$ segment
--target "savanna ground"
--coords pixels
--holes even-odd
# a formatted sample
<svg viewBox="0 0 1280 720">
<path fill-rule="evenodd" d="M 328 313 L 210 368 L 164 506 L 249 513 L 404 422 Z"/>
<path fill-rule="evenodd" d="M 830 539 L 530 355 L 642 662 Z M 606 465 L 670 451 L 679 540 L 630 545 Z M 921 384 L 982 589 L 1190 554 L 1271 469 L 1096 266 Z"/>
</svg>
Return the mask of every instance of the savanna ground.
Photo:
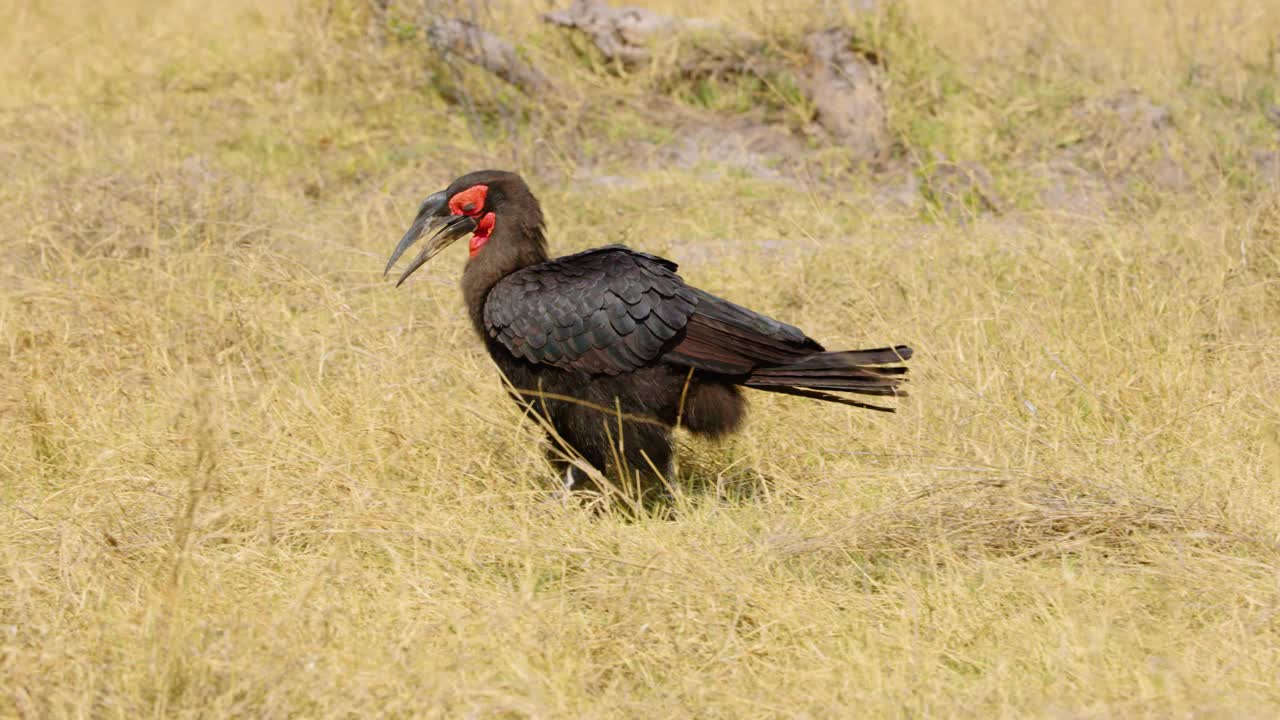
<svg viewBox="0 0 1280 720">
<path fill-rule="evenodd" d="M 853 164 L 815 127 L 805 97 L 777 78 L 683 80 L 661 65 L 624 72 L 523 4 L 481 6 L 480 19 L 556 80 L 556 100 L 535 101 L 426 47 L 405 2 L 384 16 L 361 2 L 9 0 L 0 22 L 0 662 L 0 716 L 81 717 L 1276 717 L 1280 692 L 1280 8 L 1265 0 L 1010 2 L 910 0 L 865 12 L 832 2 L 649 2 L 654 9 L 720 19 L 764 39 L 779 57 L 793 57 L 805 32 L 846 21 L 885 65 L 892 154 L 874 167 Z M 682 439 L 681 485 L 667 512 L 638 518 L 586 512 L 554 501 L 535 426 L 516 412 L 463 317 L 456 281 L 465 253 L 454 248 L 395 291 L 381 267 L 423 196 L 484 165 L 521 170 L 544 202 L 555 252 L 619 241 L 678 260 L 687 281 L 796 323 L 832 347 L 913 344 L 912 396 L 894 416 L 756 394 L 746 431 L 719 446 Z M 728 149 L 718 131 L 751 121 L 780 128 L 789 149 Z M 947 163 L 987 177 L 974 186 L 937 171 Z"/>
</svg>

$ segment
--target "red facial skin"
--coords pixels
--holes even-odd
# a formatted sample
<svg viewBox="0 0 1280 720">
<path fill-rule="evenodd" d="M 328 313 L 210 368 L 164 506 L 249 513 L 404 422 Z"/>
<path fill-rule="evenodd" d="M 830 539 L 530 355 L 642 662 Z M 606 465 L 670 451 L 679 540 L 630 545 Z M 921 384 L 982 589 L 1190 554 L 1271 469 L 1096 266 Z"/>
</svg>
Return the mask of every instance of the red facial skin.
<svg viewBox="0 0 1280 720">
<path fill-rule="evenodd" d="M 449 202 L 449 208 L 454 215 L 465 215 L 473 217 L 480 216 L 484 210 L 488 189 L 487 185 L 475 185 L 454 195 Z M 470 256 L 474 257 L 488 240 L 492 232 L 496 219 L 495 213 L 489 212 L 478 219 L 477 228 L 469 243 Z"/>
<path fill-rule="evenodd" d="M 476 185 L 455 194 L 449 201 L 449 208 L 454 215 L 461 215 L 476 216 L 480 214 L 484 207 L 488 189 L 487 185 Z"/>
<path fill-rule="evenodd" d="M 493 212 L 489 212 L 482 217 L 479 221 L 475 232 L 469 242 L 469 251 L 471 258 L 478 254 L 482 247 L 489 239 L 496 221 L 496 217 Z"/>
</svg>

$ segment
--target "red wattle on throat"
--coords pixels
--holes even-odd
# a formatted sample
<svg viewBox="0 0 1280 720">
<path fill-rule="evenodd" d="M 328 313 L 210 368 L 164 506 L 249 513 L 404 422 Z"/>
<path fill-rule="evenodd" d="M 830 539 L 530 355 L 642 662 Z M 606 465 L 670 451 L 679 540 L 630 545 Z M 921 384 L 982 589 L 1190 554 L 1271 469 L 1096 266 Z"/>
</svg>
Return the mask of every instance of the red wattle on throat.
<svg viewBox="0 0 1280 720">
<path fill-rule="evenodd" d="M 469 252 L 471 257 L 475 257 L 489 239 L 495 224 L 496 218 L 494 212 L 489 212 L 482 217 L 477 224 L 477 227 L 469 243 Z"/>
</svg>

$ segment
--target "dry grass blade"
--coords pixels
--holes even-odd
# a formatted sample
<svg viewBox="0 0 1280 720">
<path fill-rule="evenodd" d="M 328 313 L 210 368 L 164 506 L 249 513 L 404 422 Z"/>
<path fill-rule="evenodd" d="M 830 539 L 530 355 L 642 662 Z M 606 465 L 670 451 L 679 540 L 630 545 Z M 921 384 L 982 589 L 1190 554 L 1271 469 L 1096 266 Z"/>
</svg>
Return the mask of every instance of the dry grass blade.
<svg viewBox="0 0 1280 720">
<path fill-rule="evenodd" d="M 539 19 L 569 5 L 491 0 L 172 0 L 10 2 L 0 17 L 0 349 L 0 717 L 464 717 L 605 718 L 880 717 L 1217 718 L 1280 717 L 1280 210 L 1275 120 L 1278 5 L 1270 0 L 1034 3 L 710 0 L 697 5 L 713 60 L 736 61 L 746 50 L 716 56 L 715 28 L 737 28 L 760 46 L 742 70 L 676 71 L 701 45 L 654 42 L 644 63 L 611 64 L 585 39 Z M 462 172 L 495 165 L 522 172 L 543 201 L 556 254 L 617 242 L 675 259 L 689 283 L 800 326 L 831 349 L 911 344 L 911 392 L 893 416 L 755 392 L 745 431 L 721 445 L 682 436 L 679 472 L 659 510 L 557 502 L 541 428 L 510 401 L 463 312 L 455 281 L 465 251 L 444 251 L 397 292 L 379 273 L 423 197 Z M 510 46 L 471 37 L 458 47 L 536 66 L 557 87 L 554 103 L 526 93 L 424 40 L 427 17 L 464 19 Z M 874 61 L 877 111 L 842 135 L 824 129 L 810 81 Z M 693 16 L 689 2 L 626 0 L 664 16 Z M 849 148 L 861 128 L 878 138 L 871 168 Z M 826 67 L 809 66 L 811 33 L 829 28 Z"/>
</svg>

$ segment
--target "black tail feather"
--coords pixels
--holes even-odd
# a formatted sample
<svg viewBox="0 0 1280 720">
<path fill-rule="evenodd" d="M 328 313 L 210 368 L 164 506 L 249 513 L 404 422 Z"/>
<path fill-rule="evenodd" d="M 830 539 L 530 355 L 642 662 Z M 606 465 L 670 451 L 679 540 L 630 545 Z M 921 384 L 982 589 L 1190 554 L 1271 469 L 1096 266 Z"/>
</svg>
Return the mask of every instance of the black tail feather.
<svg viewBox="0 0 1280 720">
<path fill-rule="evenodd" d="M 749 386 L 764 391 L 826 401 L 854 407 L 884 412 L 896 412 L 895 408 L 887 407 L 866 403 L 820 391 L 793 387 L 763 387 Z"/>
<path fill-rule="evenodd" d="M 888 397 L 901 397 L 907 394 L 898 388 L 906 379 L 907 368 L 898 364 L 880 368 L 875 366 L 905 361 L 914 353 L 907 345 L 889 348 L 815 353 L 798 361 L 779 365 L 756 368 L 746 379 L 745 386 L 767 391 L 800 396 L 883 411 L 893 411 L 893 409 L 858 402 L 829 393 L 836 392 Z"/>
<path fill-rule="evenodd" d="M 815 353 L 787 366 L 787 370 L 847 369 L 862 365 L 882 365 L 908 361 L 913 355 L 913 349 L 904 345 L 866 350 L 834 351 Z M 896 368 L 878 368 L 878 370 L 896 370 Z M 863 368 L 869 370 L 877 370 L 877 368 Z M 900 372 L 906 372 L 903 367 Z"/>
</svg>

